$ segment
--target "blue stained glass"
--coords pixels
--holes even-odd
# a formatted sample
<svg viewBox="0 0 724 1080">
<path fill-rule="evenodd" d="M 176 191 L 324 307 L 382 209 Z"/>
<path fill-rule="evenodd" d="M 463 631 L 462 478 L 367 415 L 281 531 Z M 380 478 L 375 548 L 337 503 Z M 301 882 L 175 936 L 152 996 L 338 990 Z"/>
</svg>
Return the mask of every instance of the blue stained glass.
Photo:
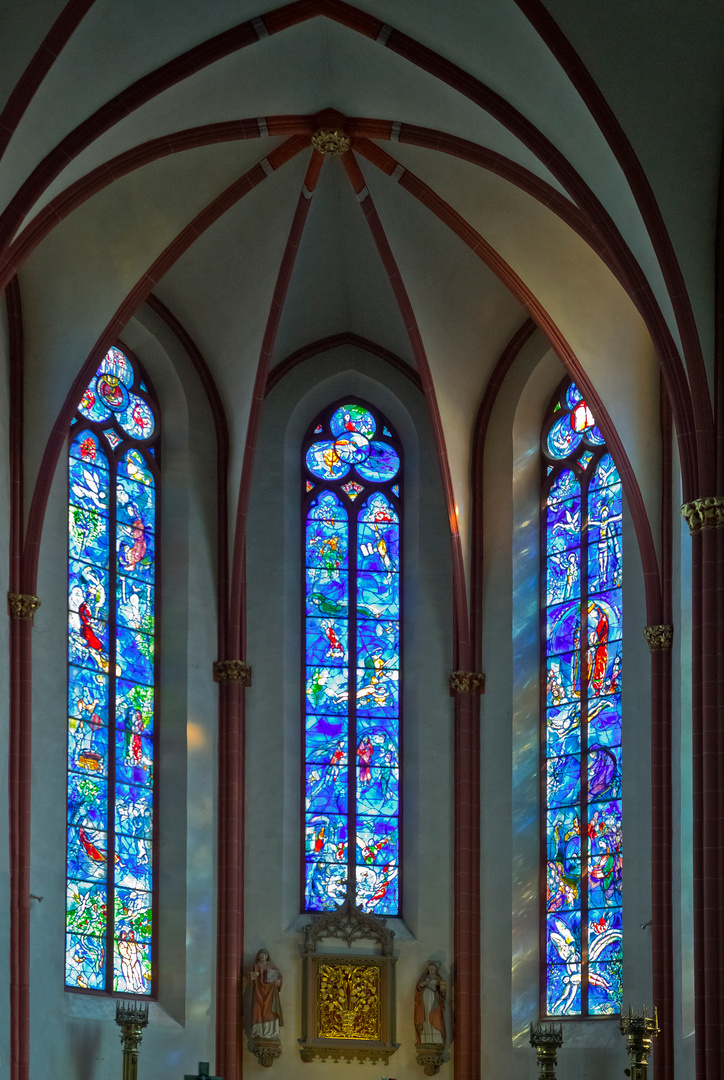
<svg viewBox="0 0 724 1080">
<path fill-rule="evenodd" d="M 305 825 L 305 847 L 307 862 L 317 861 L 337 863 L 346 866 L 347 862 L 347 819 L 345 815 L 327 814 L 308 814 Z"/>
<path fill-rule="evenodd" d="M 150 738 L 131 731 L 117 729 L 115 738 L 116 754 L 116 784 L 127 785 L 136 785 L 151 787 L 153 780 L 153 744 Z"/>
<path fill-rule="evenodd" d="M 370 438 L 376 432 L 376 423 L 371 413 L 363 406 L 356 404 L 348 404 L 342 406 L 335 411 L 330 420 L 330 429 L 333 436 L 338 436 L 345 432 L 358 432 Z"/>
<path fill-rule="evenodd" d="M 72 878 L 79 878 L 83 880 L 105 880 L 107 875 L 107 835 L 105 831 L 92 829 L 87 830 L 82 826 L 69 826 L 68 831 L 67 851 L 68 859 L 68 876 Z"/>
<path fill-rule="evenodd" d="M 583 399 L 583 396 L 575 384 L 571 382 L 568 387 L 565 397 L 565 403 L 569 408 L 573 408 L 577 403 Z"/>
<path fill-rule="evenodd" d="M 126 626 L 134 630 L 140 630 L 147 634 L 153 634 L 155 622 L 154 616 L 155 608 L 155 590 L 151 584 L 118 574 L 116 581 L 116 615 L 118 625 Z"/>
<path fill-rule="evenodd" d="M 358 572 L 357 579 L 357 613 L 360 618 L 365 619 L 398 620 L 400 615 L 399 596 L 399 588 L 397 575 L 376 573 Z"/>
<path fill-rule="evenodd" d="M 310 663 L 328 666 L 341 665 L 346 665 L 348 661 L 347 646 L 348 631 L 346 619 L 320 619 L 308 618 L 307 623 L 306 640 L 307 658 Z"/>
<path fill-rule="evenodd" d="M 128 785 L 116 784 L 115 813 L 115 826 L 116 832 L 150 840 L 152 839 L 153 809 L 151 791 L 146 787 L 140 787 Z"/>
<path fill-rule="evenodd" d="M 579 804 L 549 810 L 547 817 L 547 859 L 553 863 L 561 864 L 565 867 L 572 868 L 578 867 L 581 853 L 580 818 L 580 809 Z"/>
<path fill-rule="evenodd" d="M 580 959 L 581 945 L 581 921 L 579 912 L 567 912 L 565 916 L 561 914 L 547 915 L 547 959 L 550 964 L 557 964 L 573 953 Z"/>
<path fill-rule="evenodd" d="M 91 777 L 98 778 L 107 776 L 108 728 L 99 724 L 81 721 L 71 718 L 69 722 L 68 739 L 69 769 Z"/>
<path fill-rule="evenodd" d="M 385 571 L 390 573 L 399 571 L 399 526 L 391 523 L 376 523 L 372 524 L 360 523 L 358 527 L 358 565 L 359 569 Z"/>
<path fill-rule="evenodd" d="M 105 912 L 107 896 L 107 890 L 105 884 L 74 880 L 67 883 L 67 930 L 74 934 L 99 936 L 105 932 Z"/>
<path fill-rule="evenodd" d="M 308 450 L 305 459 L 307 467 L 312 474 L 324 480 L 332 480 L 346 476 L 350 469 L 350 465 L 341 458 L 334 442 L 330 440 L 321 440 L 311 445 Z"/>
<path fill-rule="evenodd" d="M 546 532 L 546 635 L 547 693 L 546 737 L 547 757 L 546 837 L 548 860 L 548 921 L 547 926 L 546 1009 L 550 1015 L 579 1015 L 585 1000 L 589 1014 L 618 1013 L 621 1002 L 621 669 L 622 497 L 620 480 L 610 454 L 604 452 L 593 467 L 581 498 L 570 467 L 557 473 L 546 501 L 544 525 Z M 564 394 L 564 409 L 550 427 L 546 447 L 548 454 L 566 462 L 575 456 L 581 436 L 590 447 L 604 445 L 593 415 L 572 383 Z M 581 599 L 581 559 L 585 561 L 587 591 Z M 584 467 L 596 459 L 589 449 L 577 459 Z M 581 804 L 581 762 L 586 774 L 585 803 Z M 587 949 L 581 952 L 580 924 L 586 925 Z M 585 639 L 581 634 L 581 608 L 586 612 Z M 584 875 L 588 889 L 579 888 Z"/>
<path fill-rule="evenodd" d="M 127 938 L 131 931 L 136 941 L 147 942 L 151 940 L 152 922 L 151 897 L 149 892 L 140 890 L 117 888 L 115 900 L 115 927 L 118 940 L 124 931 Z"/>
<path fill-rule="evenodd" d="M 375 482 L 385 482 L 393 479 L 399 471 L 400 465 L 399 455 L 390 444 L 374 441 L 370 443 L 369 455 L 363 463 L 356 463 L 356 470 L 361 478 Z"/>
<path fill-rule="evenodd" d="M 152 411 L 147 403 L 135 394 L 131 394 L 125 408 L 118 416 L 118 422 L 130 437 L 137 439 L 149 439 L 153 434 L 155 427 L 155 423 Z"/>
<path fill-rule="evenodd" d="M 605 439 L 598 426 L 595 426 L 586 432 L 586 440 L 590 443 L 597 446 L 601 446 L 605 445 Z"/>
<path fill-rule="evenodd" d="M 554 422 L 548 434 L 546 441 L 547 450 L 551 457 L 562 459 L 566 458 L 576 450 L 582 440 L 582 434 L 574 430 L 570 414 L 565 414 Z"/>
<path fill-rule="evenodd" d="M 346 814 L 348 807 L 347 773 L 342 769 L 337 773 L 320 764 L 311 763 L 306 765 L 306 809 L 309 814 Z"/>
<path fill-rule="evenodd" d="M 116 853 L 115 880 L 117 887 L 122 887 L 149 891 L 151 882 L 151 845 L 147 840 L 121 834 L 116 835 Z"/>
<path fill-rule="evenodd" d="M 140 481 L 120 476 L 117 480 L 117 502 L 119 519 L 127 524 L 140 517 L 144 522 L 146 528 L 153 532 L 153 512 L 155 504 L 155 491 L 154 487 Z"/>
<path fill-rule="evenodd" d="M 397 668 L 388 670 L 383 666 L 381 658 L 377 657 L 369 667 L 357 671 L 357 709 L 358 715 L 395 717 L 399 715 L 399 689 L 398 672 Z"/>
<path fill-rule="evenodd" d="M 97 436 L 79 424 L 72 437 L 69 454 L 68 797 L 68 874 L 69 882 L 67 984 L 150 993 L 150 953 L 134 955 L 142 924 L 146 938 L 150 936 L 153 742 L 150 736 L 153 726 L 154 535 L 155 483 L 149 464 L 138 450 L 130 447 L 119 458 L 114 480 L 109 477 L 109 462 Z M 156 422 L 148 404 L 131 390 L 135 379 L 134 366 L 120 350 L 110 349 L 80 402 L 79 413 L 102 423 L 111 418 L 133 438 L 148 439 Z M 116 969 L 110 976 L 105 951 L 106 932 L 115 919 Z M 109 707 L 115 716 L 115 776 L 108 777 Z M 117 518 L 116 558 L 111 560 L 110 514 Z M 103 434 L 114 449 L 125 441 L 111 426 Z M 95 922 L 90 928 L 80 925 L 78 912 L 90 911 L 92 902 Z M 115 858 L 108 864 L 108 823 L 114 823 L 111 843 Z M 134 980 L 131 974 L 134 965 L 148 973 Z M 119 884 L 129 884 L 122 904 Z M 115 670 L 109 661 L 115 649 Z"/>
<path fill-rule="evenodd" d="M 395 669 L 399 666 L 399 623 L 395 621 L 383 621 L 359 619 L 357 623 L 358 660 L 362 662 L 365 668 L 376 665 L 387 671 Z"/>
<path fill-rule="evenodd" d="M 140 517 L 135 517 L 128 525 L 119 518 L 117 529 L 118 572 L 152 583 L 154 579 L 155 539 L 149 522 Z"/>
<path fill-rule="evenodd" d="M 581 524 L 579 499 L 572 499 L 565 502 L 557 503 L 549 508 L 547 514 L 547 550 L 549 555 L 561 552 L 565 552 L 580 546 L 580 532 Z"/>
<path fill-rule="evenodd" d="M 136 733 L 142 733 L 149 736 L 153 733 L 154 703 L 154 692 L 153 687 L 129 682 L 119 678 L 116 683 L 116 727 Z"/>
<path fill-rule="evenodd" d="M 358 865 L 356 869 L 357 900 L 364 910 L 380 915 L 389 915 L 397 912 L 399 903 L 398 894 L 398 867 L 391 863 L 385 863 L 380 866 Z"/>
<path fill-rule="evenodd" d="M 99 516 L 108 517 L 109 489 L 107 471 L 96 466 L 87 464 L 81 460 L 71 459 L 69 474 L 69 489 L 71 505 L 83 509 L 97 512 Z"/>
<path fill-rule="evenodd" d="M 575 803 L 580 800 L 580 759 L 575 755 L 547 759 L 547 779 L 548 807 L 554 807 Z"/>
<path fill-rule="evenodd" d="M 548 605 L 557 604 L 565 600 L 571 600 L 580 597 L 580 555 L 578 550 L 571 550 L 563 553 L 556 553 L 549 558 L 547 570 L 547 600 Z"/>
<path fill-rule="evenodd" d="M 107 824 L 107 816 L 108 782 L 103 776 L 94 776 L 86 770 L 70 772 L 68 778 L 68 824 L 80 826 L 87 830 L 105 829 Z"/>
<path fill-rule="evenodd" d="M 123 675 L 124 679 L 152 686 L 154 669 L 154 637 L 125 627 L 118 626 L 116 633 L 116 666 L 118 675 Z"/>
<path fill-rule="evenodd" d="M 306 862 L 306 874 L 305 905 L 308 911 L 323 911 L 332 910 L 344 900 L 346 893 L 346 885 L 348 870 L 346 864 L 325 862 L 320 860 L 315 860 Z"/>
<path fill-rule="evenodd" d="M 376 490 L 376 485 L 388 483 L 399 471 L 399 454 L 389 443 L 369 442 L 380 424 L 366 407 L 349 403 L 335 410 L 328 427 L 318 423 L 314 434 L 321 436 L 304 455 L 307 468 L 330 485 L 310 502 L 305 529 L 305 658 L 306 733 L 305 738 L 305 907 L 312 911 L 330 910 L 342 901 L 357 862 L 356 900 L 365 910 L 396 914 L 399 899 L 397 882 L 399 781 L 399 598 L 400 540 L 399 517 L 386 490 Z M 345 501 L 367 496 L 357 513 L 354 542 L 350 547 L 348 512 L 340 497 L 344 493 Z M 350 837 L 347 813 L 350 799 L 356 808 L 355 831 Z M 351 466 L 367 484 L 343 481 Z M 349 761 L 350 725 L 356 733 L 357 749 Z M 355 692 L 350 700 L 349 665 L 354 664 Z M 349 588 L 355 589 L 355 603 L 349 611 Z"/>
<path fill-rule="evenodd" d="M 306 689 L 307 711 L 311 714 L 346 714 L 348 709 L 348 671 L 346 667 L 308 667 L 307 672 Z"/>
<path fill-rule="evenodd" d="M 547 866 L 547 911 L 551 912 L 566 911 L 578 911 L 580 906 L 581 882 L 581 873 L 580 860 L 571 858 L 564 861 L 548 861 Z"/>
<path fill-rule="evenodd" d="M 67 933 L 66 938 L 66 985 L 77 987 L 82 989 L 103 990 L 105 986 L 105 937 L 97 937 Z"/>
<path fill-rule="evenodd" d="M 399 865 L 399 843 L 398 826 L 396 818 L 378 816 L 357 816 L 357 865 L 382 865 L 386 864 Z"/>
</svg>

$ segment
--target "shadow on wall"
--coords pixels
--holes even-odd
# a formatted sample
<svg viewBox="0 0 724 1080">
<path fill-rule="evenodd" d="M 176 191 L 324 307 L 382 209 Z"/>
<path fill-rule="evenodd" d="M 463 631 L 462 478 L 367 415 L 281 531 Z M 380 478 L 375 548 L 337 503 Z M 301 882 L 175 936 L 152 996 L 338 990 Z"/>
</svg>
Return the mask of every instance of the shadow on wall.
<svg viewBox="0 0 724 1080">
<path fill-rule="evenodd" d="M 86 1021 L 84 1022 L 71 1024 L 69 1028 L 69 1043 L 70 1057 L 74 1067 L 74 1073 L 78 1080 L 94 1080 L 95 1064 L 100 1058 L 101 1036 L 101 1021 Z"/>
</svg>

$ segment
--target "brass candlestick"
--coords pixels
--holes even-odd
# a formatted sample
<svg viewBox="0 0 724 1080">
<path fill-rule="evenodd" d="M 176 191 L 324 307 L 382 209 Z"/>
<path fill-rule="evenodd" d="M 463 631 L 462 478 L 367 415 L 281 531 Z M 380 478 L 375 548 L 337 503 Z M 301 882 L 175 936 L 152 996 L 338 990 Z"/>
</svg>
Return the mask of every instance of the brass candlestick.
<svg viewBox="0 0 724 1080">
<path fill-rule="evenodd" d="M 557 1049 L 563 1044 L 562 1025 L 546 1024 L 538 1022 L 530 1025 L 530 1044 L 536 1048 L 538 1064 L 540 1071 L 540 1080 L 556 1080 Z"/>
<path fill-rule="evenodd" d="M 115 1021 L 121 1029 L 120 1039 L 123 1045 L 123 1067 L 122 1080 L 137 1080 L 138 1047 L 142 1039 L 143 1029 L 147 1026 L 149 1014 L 149 1003 L 141 1001 L 117 1001 Z"/>
<path fill-rule="evenodd" d="M 654 1017 L 649 1017 L 644 1004 L 642 1014 L 635 1014 L 630 1006 L 628 1014 L 621 1014 L 620 1027 L 621 1033 L 627 1036 L 627 1051 L 631 1058 L 631 1068 L 625 1070 L 626 1075 L 631 1077 L 631 1080 L 647 1080 L 648 1058 L 652 1051 L 653 1039 L 659 1032 L 657 1011 L 654 1007 Z"/>
</svg>

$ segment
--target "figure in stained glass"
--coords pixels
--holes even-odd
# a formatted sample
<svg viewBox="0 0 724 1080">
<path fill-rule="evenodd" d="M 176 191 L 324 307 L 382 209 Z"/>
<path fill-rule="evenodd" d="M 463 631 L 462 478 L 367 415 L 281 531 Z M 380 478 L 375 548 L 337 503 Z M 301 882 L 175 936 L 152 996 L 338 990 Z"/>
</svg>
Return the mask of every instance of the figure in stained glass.
<svg viewBox="0 0 724 1080">
<path fill-rule="evenodd" d="M 571 383 L 557 397 L 543 433 L 543 487 L 545 651 L 546 670 L 544 751 L 546 759 L 546 988 L 544 1010 L 550 1015 L 617 1014 L 621 1005 L 622 871 L 621 816 L 621 533 L 622 509 L 620 479 L 591 411 L 576 387 Z M 580 442 L 589 448 L 580 454 Z"/>
<path fill-rule="evenodd" d="M 138 994 L 151 993 L 153 782 L 153 719 L 155 462 L 151 439 L 158 429 L 145 384 L 139 380 L 135 364 L 118 349 L 110 349 L 83 394 L 71 430 L 69 458 L 68 713 L 68 884 L 66 982 L 70 986 Z M 109 739 L 108 714 L 115 716 L 116 734 Z"/>
<path fill-rule="evenodd" d="M 400 456 L 390 429 L 364 404 L 347 401 L 310 429 L 304 457 L 305 531 L 305 681 L 306 719 L 305 750 L 305 905 L 308 910 L 329 910 L 337 906 L 347 890 L 366 911 L 397 914 L 399 849 L 399 709 L 400 521 L 390 497 L 399 497 Z M 348 837 L 349 811 L 355 809 L 354 835 Z M 325 489 L 318 492 L 309 476 L 325 480 Z M 364 493 L 365 501 L 355 513 L 350 504 Z M 372 438 L 381 429 L 386 440 Z"/>
</svg>

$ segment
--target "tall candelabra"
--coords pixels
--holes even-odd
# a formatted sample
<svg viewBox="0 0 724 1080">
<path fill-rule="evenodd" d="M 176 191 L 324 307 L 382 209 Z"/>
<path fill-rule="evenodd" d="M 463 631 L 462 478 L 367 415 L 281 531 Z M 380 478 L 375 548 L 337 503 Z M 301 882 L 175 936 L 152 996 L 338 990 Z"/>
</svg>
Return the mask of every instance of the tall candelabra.
<svg viewBox="0 0 724 1080">
<path fill-rule="evenodd" d="M 655 1007 L 653 1017 L 649 1017 L 644 1004 L 642 1014 L 635 1014 L 630 1006 L 628 1014 L 621 1013 L 620 1027 L 621 1033 L 627 1036 L 627 1051 L 631 1058 L 631 1068 L 626 1070 L 626 1074 L 633 1080 L 647 1080 L 648 1058 L 652 1051 L 653 1037 L 659 1034 L 657 1011 Z"/>
<path fill-rule="evenodd" d="M 530 1044 L 536 1048 L 538 1064 L 540 1072 L 540 1080 L 556 1080 L 557 1049 L 563 1044 L 562 1025 L 546 1024 L 539 1022 L 530 1024 Z"/>
<path fill-rule="evenodd" d="M 139 1046 L 144 1028 L 148 1025 L 149 1011 L 149 1003 L 141 1001 L 118 1001 L 116 1007 L 116 1015 L 115 1020 L 121 1029 L 120 1039 L 123 1045 L 123 1067 L 122 1080 L 137 1080 L 137 1067 Z"/>
</svg>

